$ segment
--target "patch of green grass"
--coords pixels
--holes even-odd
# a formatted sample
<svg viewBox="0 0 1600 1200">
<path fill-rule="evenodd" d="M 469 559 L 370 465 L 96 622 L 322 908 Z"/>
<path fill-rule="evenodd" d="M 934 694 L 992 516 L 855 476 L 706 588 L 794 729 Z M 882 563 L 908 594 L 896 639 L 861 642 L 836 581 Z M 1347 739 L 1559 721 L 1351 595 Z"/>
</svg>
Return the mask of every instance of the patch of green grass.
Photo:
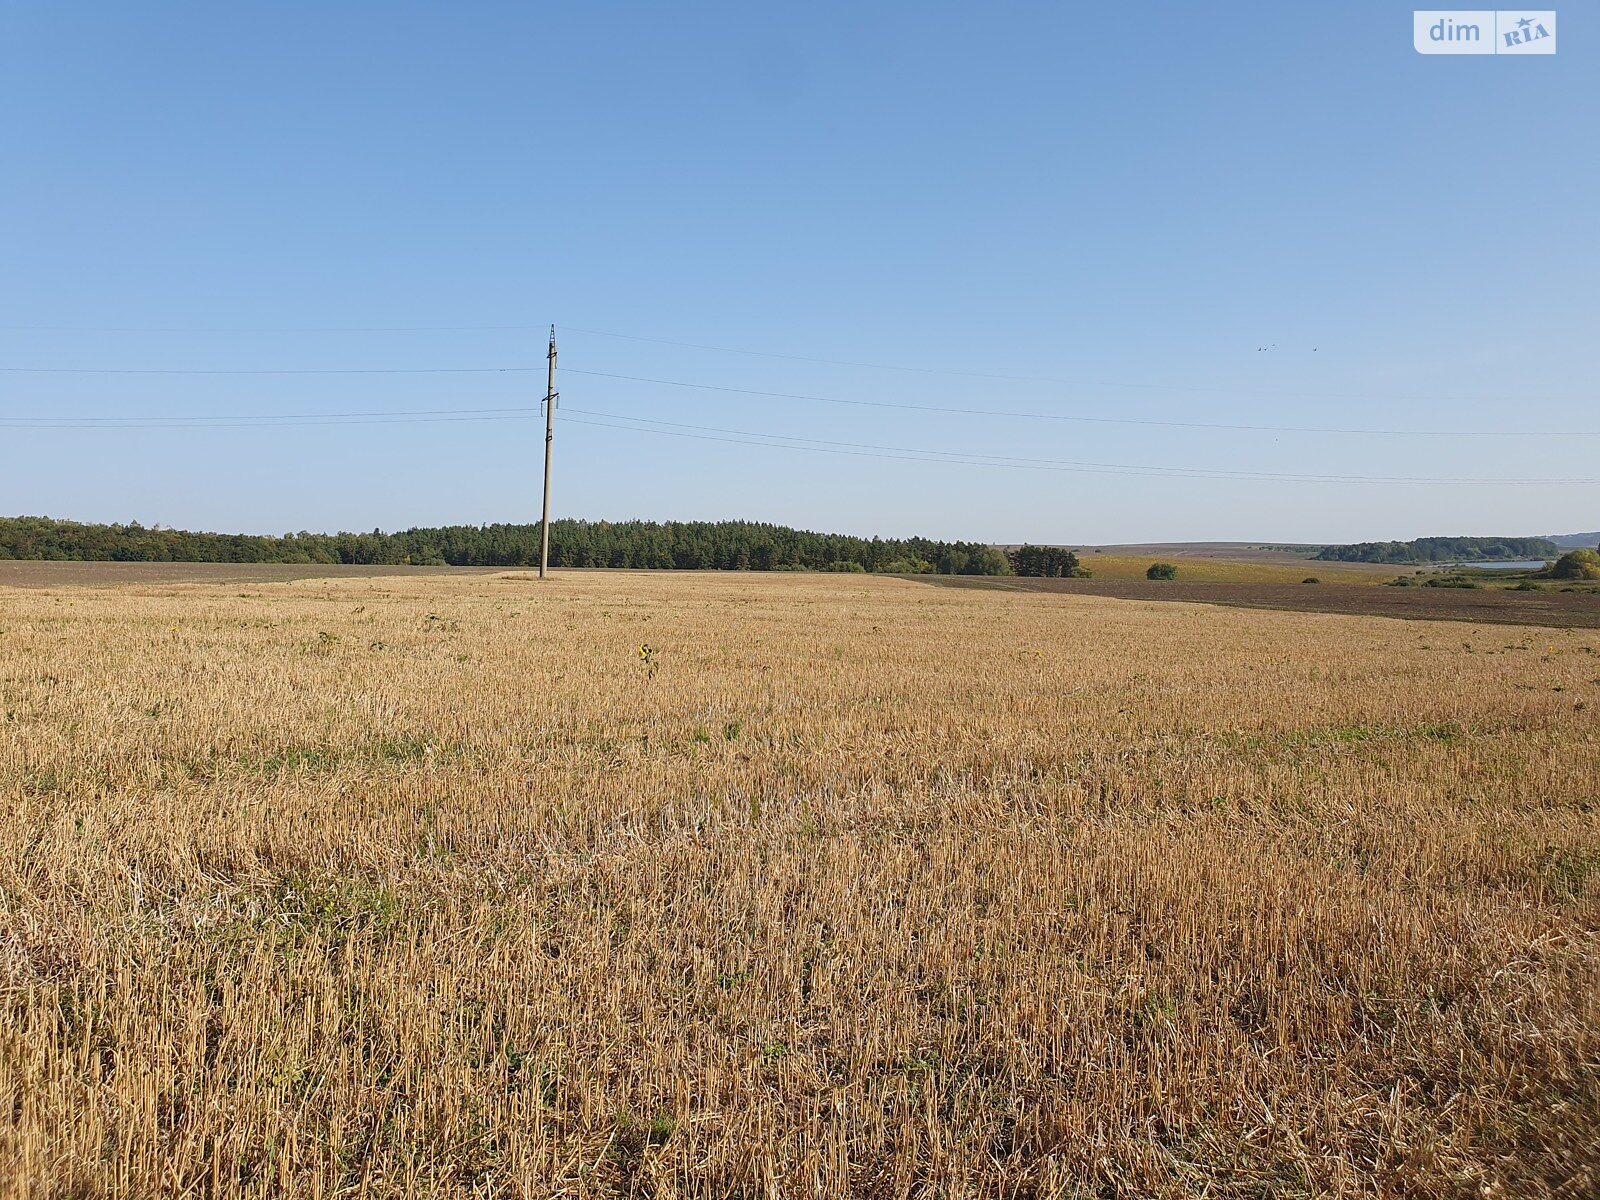
<svg viewBox="0 0 1600 1200">
<path fill-rule="evenodd" d="M 1178 1003 L 1176 997 L 1164 990 L 1156 990 L 1146 994 L 1138 1008 L 1132 1013 L 1132 1022 L 1135 1028 L 1141 1028 L 1154 1024 L 1170 1023 L 1176 1020 L 1178 1013 Z"/>
<path fill-rule="evenodd" d="M 401 923 L 404 907 L 398 894 L 388 887 L 363 880 L 320 873 L 312 874 L 296 871 L 283 876 L 271 892 L 270 899 L 277 918 L 315 933 L 345 935 L 358 932 L 381 933 L 397 927 Z"/>
<path fill-rule="evenodd" d="M 1352 745 L 1381 740 L 1421 740 L 1451 743 L 1460 739 L 1465 733 L 1455 722 L 1432 722 L 1410 727 L 1375 725 L 1355 725 L 1288 732 L 1279 740 L 1287 748 L 1315 748 L 1341 744 Z"/>
<path fill-rule="evenodd" d="M 291 746 L 263 756 L 245 755 L 236 760 L 248 771 L 265 775 L 330 771 L 345 763 L 362 765 L 415 763 L 433 756 L 449 756 L 458 752 L 441 750 L 428 740 L 418 736 L 373 739 L 348 746 Z"/>
<path fill-rule="evenodd" d="M 936 1071 L 944 1064 L 937 1050 L 927 1049 L 909 1055 L 900 1063 L 900 1071 L 909 1077 Z"/>
<path fill-rule="evenodd" d="M 647 1148 L 665 1145 L 676 1130 L 676 1119 L 669 1114 L 657 1113 L 644 1120 L 623 1110 L 618 1116 L 609 1149 L 608 1155 L 631 1183 L 642 1167 Z"/>
<path fill-rule="evenodd" d="M 382 739 L 366 744 L 363 749 L 364 755 L 374 761 L 385 762 L 410 762 L 419 761 L 433 753 L 440 753 L 427 739 L 414 736 Z"/>
<path fill-rule="evenodd" d="M 1549 845 L 1539 856 L 1534 865 L 1534 874 L 1551 892 L 1564 899 L 1576 899 L 1584 894 L 1590 879 L 1600 874 L 1600 850 L 1573 851 Z"/>
<path fill-rule="evenodd" d="M 292 747 L 259 759 L 245 758 L 241 762 L 262 774 L 271 775 L 288 772 L 306 772 L 332 769 L 346 757 L 345 752 L 331 748 Z"/>
<path fill-rule="evenodd" d="M 66 790 L 74 778 L 72 773 L 50 769 L 31 772 L 23 778 L 23 789 L 32 795 L 47 795 Z"/>
</svg>

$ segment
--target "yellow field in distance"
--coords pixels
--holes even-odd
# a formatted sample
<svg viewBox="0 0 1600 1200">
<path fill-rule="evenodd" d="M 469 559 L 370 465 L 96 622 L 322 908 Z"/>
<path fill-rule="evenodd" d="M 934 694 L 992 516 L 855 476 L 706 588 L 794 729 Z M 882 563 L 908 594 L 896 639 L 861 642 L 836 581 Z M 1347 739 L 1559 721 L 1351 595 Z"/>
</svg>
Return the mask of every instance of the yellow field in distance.
<svg viewBox="0 0 1600 1200">
<path fill-rule="evenodd" d="M 1266 583 L 1297 584 L 1313 576 L 1325 583 L 1361 584 L 1384 584 L 1399 574 L 1409 573 L 1414 567 L 1308 561 L 1287 563 L 1235 561 L 1210 557 L 1152 554 L 1148 556 L 1101 554 L 1090 551 L 1079 554 L 1080 562 L 1092 571 L 1095 580 L 1145 580 L 1147 568 L 1156 562 L 1170 562 L 1178 568 L 1178 580 L 1192 582 Z"/>
</svg>

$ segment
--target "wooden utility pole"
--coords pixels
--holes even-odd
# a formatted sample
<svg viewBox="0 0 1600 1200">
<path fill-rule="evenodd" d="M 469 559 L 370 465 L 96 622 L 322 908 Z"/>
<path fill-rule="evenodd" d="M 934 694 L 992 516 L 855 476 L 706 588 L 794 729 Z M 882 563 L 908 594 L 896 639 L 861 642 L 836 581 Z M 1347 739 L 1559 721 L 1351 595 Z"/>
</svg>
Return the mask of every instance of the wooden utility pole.
<svg viewBox="0 0 1600 1200">
<path fill-rule="evenodd" d="M 552 449 L 553 439 L 553 413 L 557 395 L 554 387 L 557 353 L 555 328 L 552 324 L 550 333 L 548 357 L 547 394 L 545 400 L 546 427 L 545 432 L 543 500 L 539 579 L 545 579 L 548 571 Z"/>
</svg>

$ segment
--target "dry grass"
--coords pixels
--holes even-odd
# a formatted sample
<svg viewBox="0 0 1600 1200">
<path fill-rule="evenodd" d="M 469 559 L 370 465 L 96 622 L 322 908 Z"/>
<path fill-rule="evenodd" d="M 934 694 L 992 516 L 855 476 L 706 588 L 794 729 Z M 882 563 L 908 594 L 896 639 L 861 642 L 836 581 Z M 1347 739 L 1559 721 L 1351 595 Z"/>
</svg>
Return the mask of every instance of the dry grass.
<svg viewBox="0 0 1600 1200">
<path fill-rule="evenodd" d="M 1001 1197 L 1592 1196 L 1600 1186 L 1599 639 L 1594 632 L 1492 628 L 927 587 L 902 580 L 804 576 L 567 576 L 544 586 L 520 575 L 0 592 L 0 1196 L 397 1196 Z"/>
</svg>

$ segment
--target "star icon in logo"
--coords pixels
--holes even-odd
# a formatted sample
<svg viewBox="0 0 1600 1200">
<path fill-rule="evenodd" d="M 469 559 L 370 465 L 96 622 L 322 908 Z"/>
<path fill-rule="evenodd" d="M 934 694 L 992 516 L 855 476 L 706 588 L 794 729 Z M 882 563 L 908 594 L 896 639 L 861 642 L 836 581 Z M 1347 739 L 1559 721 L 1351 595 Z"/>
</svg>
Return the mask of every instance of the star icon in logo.
<svg viewBox="0 0 1600 1200">
<path fill-rule="evenodd" d="M 1517 22 L 1518 26 L 1525 31 L 1533 22 L 1530 18 L 1524 17 Z"/>
</svg>

